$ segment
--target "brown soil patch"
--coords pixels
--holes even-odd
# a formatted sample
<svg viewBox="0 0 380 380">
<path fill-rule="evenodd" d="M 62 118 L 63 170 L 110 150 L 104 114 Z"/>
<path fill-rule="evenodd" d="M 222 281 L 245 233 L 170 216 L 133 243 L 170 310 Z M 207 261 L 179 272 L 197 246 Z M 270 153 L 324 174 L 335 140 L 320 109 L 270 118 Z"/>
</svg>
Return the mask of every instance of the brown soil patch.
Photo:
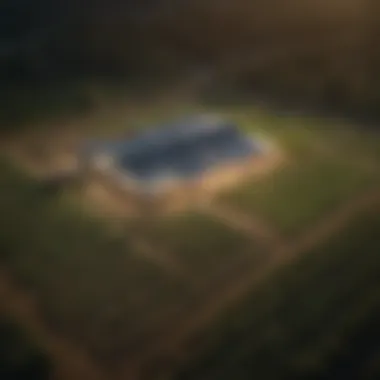
<svg viewBox="0 0 380 380">
<path fill-rule="evenodd" d="M 17 165 L 31 175 L 37 178 L 45 178 L 63 172 L 68 172 L 77 170 L 78 166 L 78 162 L 75 151 L 74 137 L 71 136 L 66 138 L 57 136 L 54 138 L 48 136 L 44 138 L 31 137 L 22 139 L 15 141 L 9 141 L 2 151 Z"/>
<path fill-rule="evenodd" d="M 117 194 L 113 194 L 105 184 L 99 181 L 95 181 L 84 185 L 84 186 L 79 193 L 79 199 L 85 207 L 96 215 L 102 218 L 108 218 L 116 220 L 131 216 L 136 216 L 134 206 L 132 202 L 128 202 L 125 198 L 117 196 Z"/>
</svg>

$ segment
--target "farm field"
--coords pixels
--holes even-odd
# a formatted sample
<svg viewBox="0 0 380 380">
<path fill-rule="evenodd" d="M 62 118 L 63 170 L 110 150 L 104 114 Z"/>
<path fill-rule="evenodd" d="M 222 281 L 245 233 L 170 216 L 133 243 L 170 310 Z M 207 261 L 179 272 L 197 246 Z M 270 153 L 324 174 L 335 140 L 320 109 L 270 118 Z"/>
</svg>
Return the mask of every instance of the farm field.
<svg viewBox="0 0 380 380">
<path fill-rule="evenodd" d="M 378 201 L 380 194 L 380 139 L 372 132 L 358 133 L 351 129 L 311 119 L 273 116 L 252 109 L 187 107 L 188 112 L 200 109 L 229 115 L 241 123 L 242 128 L 267 136 L 285 152 L 286 160 L 281 168 L 219 196 L 211 202 L 214 212 L 199 207 L 182 214 L 138 219 L 98 218 L 71 196 L 45 194 L 36 180 L 28 177 L 3 159 L 0 169 L 0 242 L 1 260 L 8 272 L 35 300 L 43 323 L 49 331 L 59 334 L 89 355 L 93 364 L 105 371 L 107 379 L 121 378 L 151 380 L 174 377 L 180 379 L 248 379 L 254 376 L 277 379 L 280 373 L 291 374 L 291 378 L 323 370 L 323 365 L 338 372 L 340 360 L 333 356 L 343 341 L 366 339 L 368 332 L 363 326 L 372 324 L 371 311 L 378 307 L 376 274 L 378 270 L 376 236 L 379 232 Z M 147 121 L 159 121 L 174 113 L 184 113 L 182 108 L 175 111 L 152 109 L 130 118 L 137 129 Z M 100 120 L 94 136 L 118 133 L 129 118 L 119 115 L 113 128 L 101 131 Z M 119 226 L 116 232 L 107 227 L 114 222 Z M 369 203 L 356 202 L 370 194 Z M 263 244 L 263 234 L 274 243 Z"/>
<path fill-rule="evenodd" d="M 115 361 L 119 354 L 142 349 L 145 343 L 177 317 L 177 314 L 197 307 L 200 300 L 213 291 L 212 280 L 219 282 L 233 278 L 234 264 L 238 267 L 249 263 L 254 264 L 258 250 L 252 240 L 202 216 L 184 217 L 154 226 L 126 223 L 126 234 L 109 236 L 105 233 L 100 221 L 96 222 L 80 212 L 65 211 L 59 201 L 47 200 L 39 195 L 38 185 L 11 174 L 2 189 L 4 196 L 1 205 L 3 211 L 12 209 L 12 216 L 2 221 L 1 238 L 3 259 L 16 277 L 36 295 L 48 323 L 87 348 L 100 360 Z M 143 248 L 133 242 L 132 232 L 151 245 L 155 255 L 160 255 L 160 246 L 167 255 L 166 260 L 147 256 Z M 23 233 L 23 240 L 16 243 L 16 235 Z M 21 217 L 26 209 L 30 213 L 30 217 Z M 2 179 L 6 175 L 3 167 Z M 32 223 L 36 217 L 39 223 Z"/>
<path fill-rule="evenodd" d="M 212 218 L 193 212 L 177 216 L 160 217 L 144 226 L 142 233 L 146 240 L 155 247 L 163 247 L 164 250 L 173 253 L 184 269 L 193 280 L 212 280 L 214 274 L 217 276 L 224 275 L 224 279 L 228 278 L 228 273 L 232 268 L 234 262 L 240 263 L 241 260 L 251 265 L 264 254 L 265 254 L 253 238 L 245 235 L 244 233 L 234 230 Z M 261 251 L 260 255 L 257 253 Z"/>
<path fill-rule="evenodd" d="M 379 337 L 376 324 L 379 317 L 380 303 L 379 261 L 380 243 L 378 238 L 380 231 L 380 214 L 378 209 L 361 213 L 343 232 L 330 238 L 319 247 L 310 251 L 287 267 L 281 269 L 258 289 L 254 290 L 238 305 L 220 317 L 203 337 L 203 345 L 198 347 L 198 352 L 177 375 L 177 379 L 243 379 L 260 378 L 273 379 L 302 378 L 325 379 L 347 378 L 354 379 L 378 379 L 378 356 L 373 356 Z"/>
</svg>

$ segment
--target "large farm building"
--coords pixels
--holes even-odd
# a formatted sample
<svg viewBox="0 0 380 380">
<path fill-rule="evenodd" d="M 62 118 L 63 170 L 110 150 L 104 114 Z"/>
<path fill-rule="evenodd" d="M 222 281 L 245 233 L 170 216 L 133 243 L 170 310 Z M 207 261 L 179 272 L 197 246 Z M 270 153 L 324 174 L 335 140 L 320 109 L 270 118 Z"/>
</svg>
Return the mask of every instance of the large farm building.
<svg viewBox="0 0 380 380">
<path fill-rule="evenodd" d="M 265 142 L 243 134 L 234 123 L 213 116 L 199 116 L 148 129 L 132 137 L 119 138 L 112 141 L 90 141 L 83 146 L 81 160 L 91 175 L 91 180 L 102 184 L 111 192 L 122 196 L 135 206 L 162 210 L 177 209 L 195 201 L 206 199 L 216 191 L 236 183 L 253 171 L 262 158 L 268 155 L 268 146 Z"/>
</svg>

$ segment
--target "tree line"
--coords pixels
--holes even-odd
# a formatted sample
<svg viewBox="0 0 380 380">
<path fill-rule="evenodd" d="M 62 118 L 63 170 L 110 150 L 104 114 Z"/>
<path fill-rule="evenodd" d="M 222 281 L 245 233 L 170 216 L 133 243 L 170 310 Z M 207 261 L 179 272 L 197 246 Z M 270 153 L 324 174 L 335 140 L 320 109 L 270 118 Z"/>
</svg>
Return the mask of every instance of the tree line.
<svg viewBox="0 0 380 380">
<path fill-rule="evenodd" d="M 131 82 L 153 81 L 155 77 L 167 77 L 204 66 L 221 73 L 218 80 L 225 83 L 226 93 L 233 88 L 250 92 L 267 92 L 281 97 L 355 110 L 376 115 L 380 100 L 379 83 L 380 46 L 378 40 L 380 25 L 379 4 L 374 0 L 293 0 L 285 2 L 277 0 L 225 0 L 221 1 L 207 0 L 180 1 L 176 0 L 137 1 L 71 0 L 58 2 L 22 0 L 15 1 L 3 0 L 0 5 L 0 18 L 9 22 L 0 23 L 0 74 L 2 100 L 14 105 L 15 110 L 4 115 L 8 119 L 16 118 L 22 102 L 34 109 L 40 105 L 29 104 L 36 92 L 42 93 L 40 103 L 50 103 L 53 93 L 61 93 L 63 88 L 67 98 L 75 98 L 74 103 L 87 103 L 79 97 L 87 99 L 83 83 L 96 81 L 119 82 L 122 78 L 128 88 Z M 55 96 L 57 105 L 68 101 L 64 96 Z"/>
</svg>

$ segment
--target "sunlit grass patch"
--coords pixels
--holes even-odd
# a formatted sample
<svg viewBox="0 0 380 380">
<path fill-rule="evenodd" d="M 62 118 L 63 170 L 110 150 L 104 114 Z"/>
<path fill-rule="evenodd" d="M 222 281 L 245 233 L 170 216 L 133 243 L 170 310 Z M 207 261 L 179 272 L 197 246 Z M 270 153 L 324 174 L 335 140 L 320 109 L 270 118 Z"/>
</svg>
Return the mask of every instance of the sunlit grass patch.
<svg viewBox="0 0 380 380">
<path fill-rule="evenodd" d="M 286 233 L 294 233 L 305 228 L 351 198 L 368 187 L 376 181 L 376 176 L 346 163 L 342 160 L 336 160 L 320 158 L 296 162 L 284 167 L 262 180 L 246 184 L 223 196 L 222 200 L 247 213 L 253 213 L 261 217 L 270 223 L 275 223 Z"/>
</svg>

